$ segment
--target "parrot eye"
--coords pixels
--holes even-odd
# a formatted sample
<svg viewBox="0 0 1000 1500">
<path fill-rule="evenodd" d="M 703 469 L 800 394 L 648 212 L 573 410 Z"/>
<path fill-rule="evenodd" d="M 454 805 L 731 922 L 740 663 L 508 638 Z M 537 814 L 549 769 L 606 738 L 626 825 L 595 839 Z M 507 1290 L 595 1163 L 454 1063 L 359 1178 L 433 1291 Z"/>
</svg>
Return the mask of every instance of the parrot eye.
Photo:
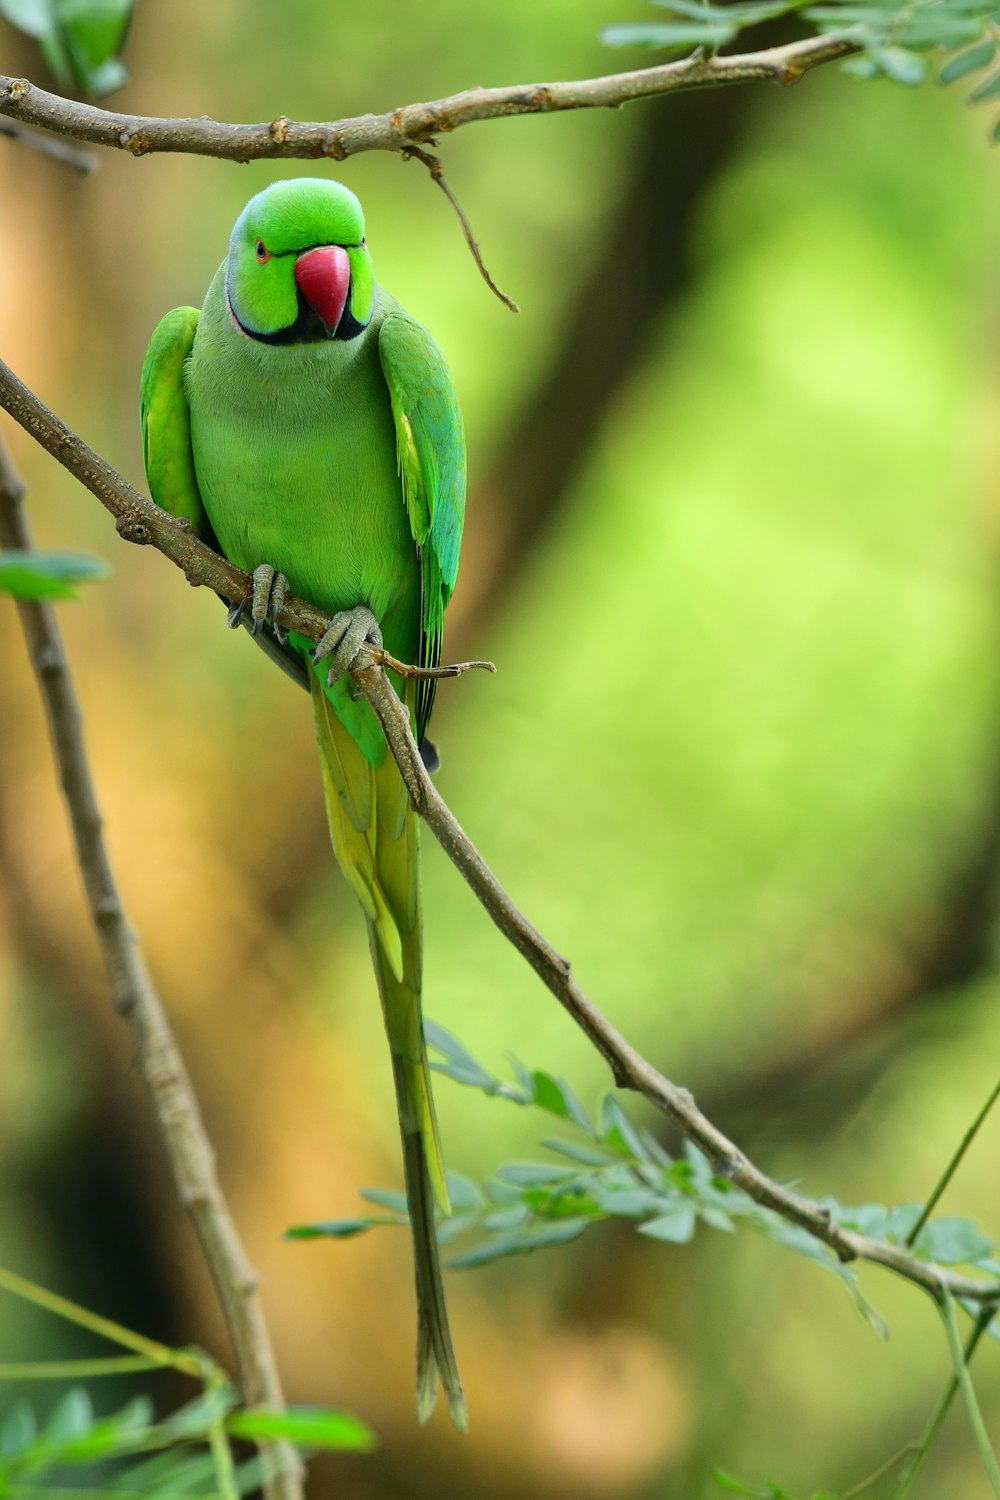
<svg viewBox="0 0 1000 1500">
<path fill-rule="evenodd" d="M 266 263 L 270 257 L 270 253 L 262 240 L 258 239 L 256 243 L 255 251 L 258 262 L 262 264 Z"/>
</svg>

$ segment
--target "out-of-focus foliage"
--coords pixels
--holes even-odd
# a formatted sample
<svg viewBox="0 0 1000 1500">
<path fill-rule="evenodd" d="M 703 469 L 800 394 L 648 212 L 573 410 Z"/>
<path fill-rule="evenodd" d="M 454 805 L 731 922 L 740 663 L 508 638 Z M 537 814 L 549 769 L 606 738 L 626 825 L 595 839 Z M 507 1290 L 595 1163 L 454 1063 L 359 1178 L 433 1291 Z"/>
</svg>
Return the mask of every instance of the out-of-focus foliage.
<svg viewBox="0 0 1000 1500">
<path fill-rule="evenodd" d="M 207 1494 L 218 1500 L 259 1492 L 262 1468 L 259 1458 L 236 1464 L 227 1438 L 293 1442 L 307 1454 L 319 1451 L 364 1452 L 374 1447 L 375 1437 L 364 1424 L 344 1413 L 294 1408 L 280 1414 L 234 1411 L 236 1396 L 230 1389 L 215 1389 L 161 1421 L 155 1421 L 152 1401 L 142 1396 L 131 1398 L 124 1407 L 106 1416 L 97 1416 L 87 1387 L 78 1384 L 67 1390 L 41 1425 L 31 1405 L 23 1399 L 6 1409 L 0 1423 L 0 1496 L 49 1495 L 53 1484 L 71 1488 L 94 1477 L 88 1472 L 97 1469 L 101 1493 L 138 1495 L 147 1500 L 176 1495 Z"/>
<path fill-rule="evenodd" d="M 0 0 L 0 15 L 37 42 L 46 63 L 64 88 L 99 98 L 123 86 L 130 74 L 119 56 L 131 19 L 135 0 Z"/>
<path fill-rule="evenodd" d="M 50 1496 L 54 1486 L 100 1483 L 102 1494 L 123 1492 L 153 1500 L 160 1496 L 209 1492 L 217 1500 L 235 1500 L 235 1496 L 259 1491 L 262 1465 L 266 1455 L 238 1465 L 230 1442 L 232 1438 L 267 1444 L 283 1441 L 300 1449 L 304 1457 L 317 1451 L 368 1452 L 375 1446 L 375 1435 L 363 1422 L 348 1413 L 312 1406 L 282 1410 L 238 1409 L 238 1394 L 221 1368 L 197 1347 L 175 1351 L 16 1275 L 0 1269 L 0 1287 L 6 1293 L 93 1336 L 129 1351 L 126 1355 L 0 1364 L 0 1383 L 67 1382 L 82 1377 L 107 1382 L 126 1372 L 142 1376 L 171 1367 L 202 1384 L 202 1393 L 162 1419 L 155 1419 L 153 1401 L 144 1394 L 132 1397 L 119 1409 L 98 1415 L 88 1386 L 71 1385 L 42 1422 L 29 1399 L 0 1404 L 0 1498 L 18 1500 L 23 1495 Z"/>
<path fill-rule="evenodd" d="M 0 550 L 0 590 L 16 597 L 32 600 L 46 599 L 55 600 L 73 599 L 77 597 L 76 584 L 107 577 L 109 569 L 102 559 L 77 554 L 57 552 L 33 553 Z"/>
</svg>

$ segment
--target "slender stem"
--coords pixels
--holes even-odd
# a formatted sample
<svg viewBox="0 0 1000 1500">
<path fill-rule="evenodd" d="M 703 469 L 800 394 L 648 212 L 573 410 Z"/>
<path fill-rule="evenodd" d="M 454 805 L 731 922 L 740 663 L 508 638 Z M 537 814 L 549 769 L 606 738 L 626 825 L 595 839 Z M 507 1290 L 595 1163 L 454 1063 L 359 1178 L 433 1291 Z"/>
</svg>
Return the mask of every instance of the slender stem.
<svg viewBox="0 0 1000 1500">
<path fill-rule="evenodd" d="M 208 1356 L 196 1356 L 186 1351 L 173 1349 L 126 1328 L 114 1321 L 95 1313 L 4 1268 L 0 1268 L 0 1288 L 57 1316 L 87 1329 L 100 1337 L 135 1351 L 151 1367 L 172 1367 L 201 1380 L 204 1376 Z"/>
<path fill-rule="evenodd" d="M 520 310 L 519 305 L 498 286 L 485 264 L 478 244 L 467 216 L 458 199 L 447 182 L 440 159 L 415 145 L 404 148 L 403 157 L 418 159 L 427 167 L 433 180 L 444 193 L 457 215 L 468 247 L 485 282 L 498 299 L 511 311 L 517 314 Z"/>
<path fill-rule="evenodd" d="M 24 1363 L 13 1362 L 0 1365 L 0 1380 L 77 1380 L 140 1372 L 163 1368 L 163 1361 L 139 1355 L 116 1357 Z"/>
<path fill-rule="evenodd" d="M 438 100 L 410 104 L 380 115 L 371 114 L 328 122 L 298 123 L 283 117 L 261 124 L 230 124 L 206 118 L 192 119 L 153 118 L 109 111 L 48 93 L 25 79 L 0 75 L 0 114 L 45 128 L 77 140 L 128 151 L 136 156 L 154 152 L 183 152 L 241 161 L 264 158 L 341 159 L 371 150 L 404 151 L 476 121 L 569 110 L 616 107 L 630 101 L 683 91 L 758 80 L 791 85 L 812 69 L 861 50 L 857 43 L 833 36 L 817 36 L 748 54 L 694 56 L 665 64 L 582 80 L 470 89 Z"/>
<path fill-rule="evenodd" d="M 955 1367 L 958 1387 L 961 1391 L 978 1451 L 996 1497 L 1000 1497 L 1000 1466 L 988 1435 L 968 1368 L 967 1358 L 962 1347 L 955 1316 L 955 1301 L 945 1290 L 938 1304 L 945 1326 L 950 1351 Z"/>
<path fill-rule="evenodd" d="M 843 1493 L 843 1500 L 854 1500 L 892 1471 L 894 1467 L 904 1459 L 917 1451 L 917 1444 L 909 1444 L 899 1450 L 862 1480 Z"/>
<path fill-rule="evenodd" d="M 258 1292 L 258 1278 L 250 1266 L 217 1177 L 214 1155 L 188 1074 L 119 894 L 103 836 L 103 823 L 86 753 L 81 716 L 54 610 L 44 603 L 18 600 L 18 610 L 45 707 L 49 730 L 69 811 L 78 858 L 92 918 L 111 978 L 115 1005 L 130 1025 L 138 1064 L 150 1091 L 180 1199 L 194 1226 L 222 1304 L 236 1357 L 245 1403 L 282 1409 L 281 1387 Z M 0 546 L 30 550 L 31 542 L 22 509 L 24 487 L 0 443 Z M 268 1500 L 302 1500 L 301 1464 L 293 1447 L 275 1444 L 280 1461 L 264 1488 Z M 163 1349 L 149 1341 L 126 1343 L 140 1353 Z"/>
<path fill-rule="evenodd" d="M 1000 1095 L 1000 1080 L 999 1078 L 992 1091 L 966 1132 L 929 1197 L 919 1217 L 907 1236 L 904 1243 L 909 1249 L 914 1246 L 920 1233 L 949 1184 L 980 1128 Z"/>
<path fill-rule="evenodd" d="M 362 647 L 351 674 L 379 718 L 414 805 L 500 930 L 523 956 L 609 1064 L 617 1085 L 638 1091 L 671 1119 L 682 1135 L 702 1151 L 719 1172 L 757 1201 L 825 1243 L 843 1262 L 861 1259 L 882 1265 L 937 1296 L 945 1286 L 957 1297 L 993 1305 L 1000 1301 L 1000 1280 L 965 1276 L 917 1257 L 905 1247 L 877 1241 L 836 1224 L 826 1206 L 799 1195 L 765 1174 L 698 1109 L 689 1091 L 664 1077 L 628 1043 L 577 984 L 570 965 L 524 917 L 457 822 L 429 778 L 414 740 L 406 710 L 392 689 L 376 654 Z M 0 361 L 0 405 L 90 490 L 117 519 L 117 530 L 126 538 L 152 544 L 177 564 L 191 583 L 208 586 L 228 600 L 250 603 L 253 583 L 249 575 L 204 545 L 191 530 L 138 492 L 58 418 Z M 331 622 L 331 616 L 289 593 L 277 615 L 278 623 L 318 644 Z"/>
<path fill-rule="evenodd" d="M 921 1440 L 914 1450 L 914 1457 L 902 1478 L 900 1485 L 894 1492 L 892 1500 L 904 1500 L 909 1493 L 928 1454 L 941 1428 L 959 1388 L 957 1376 L 953 1374 Z M 978 1343 L 994 1315 L 994 1309 L 986 1307 L 980 1311 L 964 1350 L 964 1360 L 966 1364 L 970 1361 Z"/>
</svg>

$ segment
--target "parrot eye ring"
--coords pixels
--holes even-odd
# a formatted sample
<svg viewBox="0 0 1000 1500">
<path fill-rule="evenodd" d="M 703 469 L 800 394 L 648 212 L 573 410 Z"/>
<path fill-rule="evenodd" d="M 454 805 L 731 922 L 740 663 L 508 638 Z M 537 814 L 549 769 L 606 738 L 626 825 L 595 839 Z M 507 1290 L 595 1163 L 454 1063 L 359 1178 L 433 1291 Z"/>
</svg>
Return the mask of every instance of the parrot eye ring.
<svg viewBox="0 0 1000 1500">
<path fill-rule="evenodd" d="M 262 264 L 266 263 L 270 257 L 270 253 L 261 239 L 257 239 L 255 250 L 257 261 Z"/>
</svg>

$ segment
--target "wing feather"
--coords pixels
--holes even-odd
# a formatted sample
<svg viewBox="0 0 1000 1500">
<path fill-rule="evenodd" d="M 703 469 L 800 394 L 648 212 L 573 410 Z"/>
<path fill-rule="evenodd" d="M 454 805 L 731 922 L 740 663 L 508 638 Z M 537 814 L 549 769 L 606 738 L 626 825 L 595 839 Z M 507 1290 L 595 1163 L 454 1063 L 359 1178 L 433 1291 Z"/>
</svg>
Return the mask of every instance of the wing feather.
<svg viewBox="0 0 1000 1500">
<path fill-rule="evenodd" d="M 444 613 L 457 577 L 465 507 L 466 469 L 464 430 L 456 393 L 442 352 L 425 326 L 395 307 L 386 316 L 380 329 L 379 353 L 390 394 L 397 439 L 397 459 L 411 531 L 420 556 L 422 597 L 419 666 L 437 666 L 441 659 Z M 436 681 L 430 680 L 417 683 L 416 704 L 417 738 L 423 740 L 434 701 Z"/>
</svg>

